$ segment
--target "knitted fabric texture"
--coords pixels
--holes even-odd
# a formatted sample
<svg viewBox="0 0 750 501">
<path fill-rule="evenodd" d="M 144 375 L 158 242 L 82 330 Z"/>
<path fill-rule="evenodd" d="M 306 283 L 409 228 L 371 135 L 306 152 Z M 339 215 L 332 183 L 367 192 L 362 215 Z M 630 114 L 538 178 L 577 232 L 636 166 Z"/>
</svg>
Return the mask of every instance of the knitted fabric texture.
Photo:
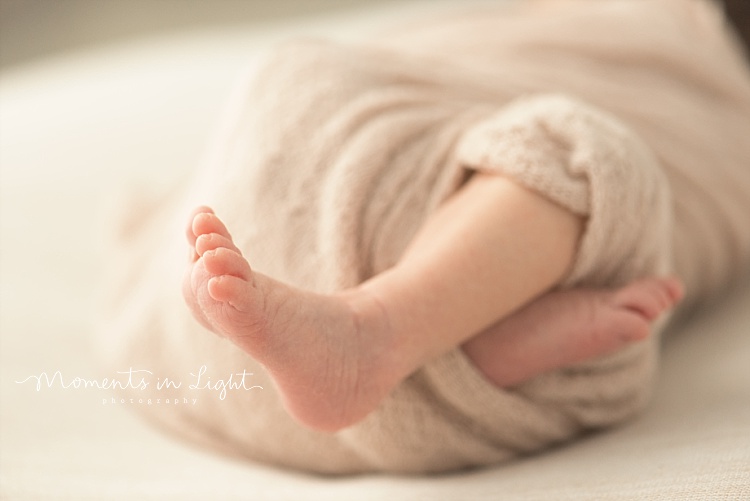
<svg viewBox="0 0 750 501">
<path fill-rule="evenodd" d="M 328 293 L 355 285 L 394 265 L 421 224 L 476 170 L 510 177 L 587 219 L 574 267 L 561 287 L 618 285 L 637 277 L 675 272 L 686 282 L 689 305 L 721 289 L 750 259 L 750 77 L 718 11 L 707 3 L 687 0 L 615 1 L 604 2 L 530 2 L 518 7 L 482 9 L 396 28 L 358 46 L 306 39 L 276 48 L 239 86 L 226 121 L 214 144 L 212 159 L 187 190 L 166 201 L 120 248 L 122 278 L 114 288 L 106 331 L 112 358 L 125 366 L 146 368 L 177 379 L 204 366 L 218 378 L 246 370 L 262 390 L 170 408 L 144 409 L 148 416 L 179 435 L 226 452 L 274 464 L 326 473 L 440 471 L 494 463 L 574 438 L 586 430 L 614 425 L 634 415 L 647 403 L 658 363 L 659 335 L 613 355 L 542 375 L 512 389 L 498 389 L 485 380 L 458 349 L 434 360 L 405 380 L 362 422 L 335 434 L 316 433 L 298 425 L 286 414 L 265 369 L 231 344 L 206 331 L 193 320 L 179 295 L 185 250 L 181 227 L 192 205 L 209 203 L 232 230 L 235 241 L 257 271 L 304 288 Z M 193 397 L 185 387 L 151 391 L 154 398 Z"/>
</svg>

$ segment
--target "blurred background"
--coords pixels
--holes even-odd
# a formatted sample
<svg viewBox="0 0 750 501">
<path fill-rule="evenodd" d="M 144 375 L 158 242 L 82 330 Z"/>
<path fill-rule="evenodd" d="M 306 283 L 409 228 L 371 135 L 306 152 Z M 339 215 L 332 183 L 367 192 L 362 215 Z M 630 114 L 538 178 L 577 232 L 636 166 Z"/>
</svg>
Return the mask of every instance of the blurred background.
<svg viewBox="0 0 750 501">
<path fill-rule="evenodd" d="M 147 36 L 194 29 L 224 28 L 287 19 L 302 18 L 359 8 L 368 4 L 393 4 L 406 2 L 395 0 L 256 0 L 0 0 L 0 70 L 70 49 L 85 49 L 101 43 L 116 42 L 139 36 Z"/>
<path fill-rule="evenodd" d="M 332 483 L 240 463 L 189 447 L 150 427 L 128 406 L 103 405 L 100 393 L 53 388 L 40 392 L 16 382 L 45 371 L 91 379 L 127 368 L 109 365 L 94 345 L 108 343 L 110 333 L 96 327 L 112 241 L 111 207 L 126 209 L 130 195 L 159 196 L 188 181 L 201 162 L 236 80 L 252 68 L 254 58 L 283 39 L 311 35 L 347 40 L 361 38 L 379 27 L 423 18 L 441 9 L 502 0 L 0 0 L 0 499 L 26 500 L 53 499 L 99 500 L 106 499 L 270 499 L 297 499 L 301 496 L 329 499 L 462 499 L 468 487 L 490 500 L 500 491 L 538 485 L 541 492 L 558 489 L 559 464 L 552 455 L 545 471 L 532 462 L 501 477 L 491 470 L 458 482 L 383 477 Z M 750 415 L 746 372 L 748 355 L 747 330 L 750 287 L 720 310 L 695 324 L 665 356 L 664 373 L 654 411 L 608 444 L 624 452 L 625 463 L 604 461 L 593 440 L 581 444 L 590 452 L 576 476 L 564 480 L 605 495 L 617 492 L 617 485 L 647 489 L 657 478 L 681 469 L 687 459 L 706 454 L 708 476 L 724 467 L 727 480 L 746 463 L 746 427 L 711 429 L 725 416 L 738 416 L 729 426 Z M 663 444 L 663 451 L 643 461 L 641 447 L 645 443 Z M 705 447 L 683 439 L 692 422 L 705 431 L 694 435 Z M 738 9 L 750 7 L 750 0 L 735 0 Z M 633 456 L 637 469 L 620 468 Z M 675 408 L 682 418 L 675 423 L 669 410 Z M 720 365 L 692 363 L 696 360 L 720 361 Z M 566 451 L 557 451 L 559 461 L 567 461 Z M 182 242 L 182 227 L 173 237 Z M 674 486 L 685 490 L 699 483 Z"/>
</svg>

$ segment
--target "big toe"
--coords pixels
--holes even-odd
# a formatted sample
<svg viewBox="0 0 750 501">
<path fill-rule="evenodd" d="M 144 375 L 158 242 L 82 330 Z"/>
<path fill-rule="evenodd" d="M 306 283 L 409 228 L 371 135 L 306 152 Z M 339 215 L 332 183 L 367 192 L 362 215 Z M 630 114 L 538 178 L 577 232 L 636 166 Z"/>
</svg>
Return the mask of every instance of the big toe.
<svg viewBox="0 0 750 501">
<path fill-rule="evenodd" d="M 198 288 L 196 284 L 205 282 L 205 280 L 196 280 L 194 276 L 194 272 L 191 267 L 185 274 L 182 285 L 182 291 L 185 302 L 193 316 L 197 321 L 207 329 L 212 330 L 213 326 L 206 316 L 198 300 L 197 293 Z"/>
</svg>

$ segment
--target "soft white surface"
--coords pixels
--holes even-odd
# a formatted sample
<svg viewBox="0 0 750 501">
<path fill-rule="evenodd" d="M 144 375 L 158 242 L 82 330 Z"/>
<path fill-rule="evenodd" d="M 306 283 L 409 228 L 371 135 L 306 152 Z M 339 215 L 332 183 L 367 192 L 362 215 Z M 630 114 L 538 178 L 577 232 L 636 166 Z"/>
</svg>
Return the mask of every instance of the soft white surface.
<svg viewBox="0 0 750 501">
<path fill-rule="evenodd" d="M 125 406 L 102 405 L 103 391 L 53 388 L 36 392 L 31 383 L 15 384 L 32 375 L 60 370 L 67 378 L 101 376 L 90 340 L 100 272 L 103 210 L 125 185 L 159 192 L 185 178 L 199 163 L 208 137 L 235 78 L 263 46 L 297 33 L 332 33 L 347 38 L 392 17 L 412 15 L 427 6 L 423 3 L 294 24 L 220 32 L 201 32 L 135 42 L 61 57 L 4 73 L 0 85 L 0 427 L 0 496 L 4 499 L 508 499 L 750 499 L 750 281 L 674 334 L 666 348 L 663 375 L 652 407 L 641 419 L 621 429 L 591 437 L 544 455 L 499 468 L 435 478 L 365 477 L 332 480 L 305 476 L 223 458 L 186 446 L 149 427 Z M 109 373 L 127 368 L 104 367 Z"/>
</svg>

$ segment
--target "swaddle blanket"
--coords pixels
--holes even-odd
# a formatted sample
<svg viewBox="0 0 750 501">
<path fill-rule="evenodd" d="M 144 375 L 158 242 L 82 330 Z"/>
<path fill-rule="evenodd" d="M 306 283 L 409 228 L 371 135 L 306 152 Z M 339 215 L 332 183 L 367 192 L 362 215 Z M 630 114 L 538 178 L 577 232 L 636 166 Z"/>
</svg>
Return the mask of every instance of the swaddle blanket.
<svg viewBox="0 0 750 501">
<path fill-rule="evenodd" d="M 234 346 L 199 327 L 182 302 L 180 284 L 185 264 L 184 220 L 194 204 L 209 203 L 227 223 L 237 244 L 256 270 L 304 288 L 326 292 L 353 286 L 393 265 L 424 220 L 476 170 L 506 175 L 587 219 L 576 262 L 562 287 L 620 284 L 639 276 L 676 272 L 687 283 L 688 305 L 714 292 L 748 263 L 750 251 L 750 75 L 717 9 L 707 2 L 686 0 L 530 2 L 509 8 L 487 8 L 401 27 L 359 46 L 312 40 L 289 43 L 271 52 L 240 86 L 210 160 L 188 188 L 152 211 L 121 245 L 121 264 L 103 336 L 115 363 L 183 383 L 180 388 L 154 384 L 132 391 L 138 398 L 153 398 L 154 406 L 139 406 L 149 417 L 183 437 L 231 453 L 274 464 L 326 473 L 438 471 L 494 463 L 571 439 L 586 430 L 615 425 L 645 406 L 657 367 L 658 336 L 609 356 L 545 374 L 511 389 L 498 389 L 486 381 L 458 349 L 444 355 L 411 375 L 364 421 L 332 435 L 302 428 L 286 414 L 264 368 Z M 245 371 L 248 389 L 218 385 Z M 155 405 L 158 399 L 180 405 Z"/>
</svg>

